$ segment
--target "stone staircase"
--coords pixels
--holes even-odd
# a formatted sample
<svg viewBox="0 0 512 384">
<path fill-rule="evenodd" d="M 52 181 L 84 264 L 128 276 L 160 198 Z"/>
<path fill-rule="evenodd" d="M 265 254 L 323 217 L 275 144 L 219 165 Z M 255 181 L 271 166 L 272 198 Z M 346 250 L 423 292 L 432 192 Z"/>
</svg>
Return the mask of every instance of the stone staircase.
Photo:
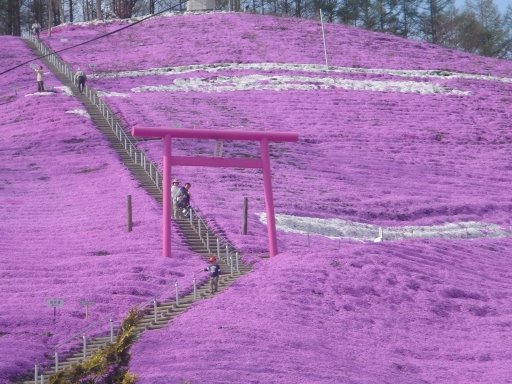
<svg viewBox="0 0 512 384">
<path fill-rule="evenodd" d="M 140 186 L 159 202 L 162 203 L 162 194 L 160 190 L 142 167 L 134 162 L 123 146 L 98 108 L 84 94 L 80 94 L 78 90 L 70 80 L 46 59 L 42 58 L 46 65 L 61 82 L 72 90 L 73 94 L 83 105 L 90 116 L 92 121 L 107 139 L 112 147 L 118 154 L 122 162 L 138 181 Z M 156 314 L 154 304 L 144 309 L 144 315 L 136 327 L 138 334 L 150 330 L 162 328 L 187 309 L 194 303 L 212 296 L 209 292 L 209 282 L 196 287 L 195 293 L 191 292 L 181 297 L 169 299 L 156 303 Z M 105 335 L 88 339 L 85 354 L 82 345 L 78 345 L 70 350 L 64 358 L 59 356 L 58 369 L 60 371 L 80 362 L 111 342 L 111 337 Z M 191 250 L 199 254 L 207 261 L 212 252 L 207 249 L 204 236 L 199 235 L 197 227 L 190 223 L 189 219 L 176 219 L 172 222 L 178 226 L 180 236 L 183 242 L 188 245 Z M 223 254 L 217 259 L 223 273 L 219 280 L 219 293 L 228 288 L 236 279 L 250 271 L 251 267 L 237 260 L 235 265 L 235 255 L 231 252 L 229 257 Z M 36 382 L 34 373 L 26 375 L 33 378 L 30 380 L 20 381 L 24 384 L 48 383 L 51 375 L 57 371 L 54 365 L 39 373 L 39 378 Z M 211 244 L 216 244 L 217 238 L 213 231 L 208 228 L 208 234 Z M 38 57 L 40 53 L 30 39 L 24 40 Z"/>
</svg>

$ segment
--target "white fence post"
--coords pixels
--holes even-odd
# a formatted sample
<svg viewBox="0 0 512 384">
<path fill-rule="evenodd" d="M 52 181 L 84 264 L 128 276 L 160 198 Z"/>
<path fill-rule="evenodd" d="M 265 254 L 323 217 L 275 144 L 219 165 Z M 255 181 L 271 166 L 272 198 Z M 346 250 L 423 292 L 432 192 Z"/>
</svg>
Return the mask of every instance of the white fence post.
<svg viewBox="0 0 512 384">
<path fill-rule="evenodd" d="M 39 365 L 35 364 L 34 373 L 34 380 L 35 384 L 39 383 L 38 382 L 39 375 L 38 370 L 38 366 Z"/>
<path fill-rule="evenodd" d="M 85 335 L 83 335 L 83 357 L 84 361 L 86 359 L 87 347 L 87 339 Z"/>
<path fill-rule="evenodd" d="M 113 343 L 114 341 L 114 333 L 113 320 L 111 317 L 109 321 L 110 325 L 110 343 Z"/>
<path fill-rule="evenodd" d="M 55 372 L 58 372 L 59 366 L 59 360 L 58 353 L 56 350 L 54 354 L 55 362 Z"/>
<path fill-rule="evenodd" d="M 157 306 L 156 297 L 153 301 L 154 318 L 154 321 L 156 325 L 157 319 Z"/>
<path fill-rule="evenodd" d="M 175 284 L 175 302 L 176 306 L 179 306 L 179 290 L 178 281 L 176 281 Z"/>
</svg>

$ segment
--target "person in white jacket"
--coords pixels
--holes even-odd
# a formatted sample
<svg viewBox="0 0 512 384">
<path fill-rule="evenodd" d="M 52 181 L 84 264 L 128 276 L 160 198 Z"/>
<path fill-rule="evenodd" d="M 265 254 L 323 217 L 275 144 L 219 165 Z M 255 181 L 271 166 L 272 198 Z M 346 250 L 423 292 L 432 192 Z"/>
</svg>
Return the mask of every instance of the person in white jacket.
<svg viewBox="0 0 512 384">
<path fill-rule="evenodd" d="M 38 92 L 44 92 L 44 73 L 43 68 L 40 64 L 39 66 L 34 69 L 34 70 L 36 74 L 36 78 L 38 90 Z"/>
<path fill-rule="evenodd" d="M 180 188 L 179 185 L 180 183 L 178 179 L 173 179 L 172 182 L 171 190 L 171 194 L 173 210 L 173 217 L 176 218 L 177 212 L 177 206 L 176 197 L 178 192 Z"/>
<path fill-rule="evenodd" d="M 33 23 L 31 27 L 33 34 L 36 35 L 37 39 L 39 39 L 40 32 L 41 28 L 41 26 L 37 21 Z"/>
<path fill-rule="evenodd" d="M 84 72 L 79 68 L 78 68 L 76 74 L 75 72 L 74 80 L 75 78 L 75 83 L 78 84 L 79 92 L 82 93 L 83 93 L 85 85 L 86 80 L 86 76 Z"/>
</svg>

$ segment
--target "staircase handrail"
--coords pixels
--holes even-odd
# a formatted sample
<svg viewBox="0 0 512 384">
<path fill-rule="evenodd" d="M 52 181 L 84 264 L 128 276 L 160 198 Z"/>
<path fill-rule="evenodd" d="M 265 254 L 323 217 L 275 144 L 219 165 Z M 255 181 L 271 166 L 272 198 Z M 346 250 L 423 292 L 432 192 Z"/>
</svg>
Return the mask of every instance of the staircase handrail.
<svg viewBox="0 0 512 384">
<path fill-rule="evenodd" d="M 144 151 L 137 148 L 133 137 L 124 130 L 116 119 L 115 115 L 111 109 L 102 99 L 94 89 L 86 85 L 84 88 L 84 94 L 99 110 L 132 160 L 137 164 L 141 166 L 155 184 L 159 191 L 162 191 L 162 176 L 157 167 L 148 157 Z M 30 32 L 23 32 L 22 37 L 29 40 L 36 45 L 37 49 L 62 73 L 75 85 L 74 75 L 73 72 L 67 64 L 54 52 L 34 35 Z"/>
<path fill-rule="evenodd" d="M 115 115 L 105 102 L 100 98 L 95 90 L 86 85 L 84 89 L 85 94 L 92 103 L 96 105 L 106 120 L 118 139 L 123 145 L 126 151 L 130 156 L 134 163 L 142 167 L 146 173 L 155 184 L 158 190 L 162 192 L 163 177 L 156 164 L 152 162 L 144 151 L 137 148 L 135 140 L 131 134 L 126 132 L 115 118 Z M 54 52 L 34 35 L 30 32 L 24 32 L 23 37 L 32 41 L 43 55 L 47 57 L 52 64 L 65 75 L 66 75 L 71 82 L 75 84 L 73 72 L 67 64 Z M 198 213 L 197 209 L 193 209 L 194 215 L 201 219 L 202 224 L 223 243 L 223 245 L 233 249 L 236 249 L 229 241 L 215 232 Z"/>
<path fill-rule="evenodd" d="M 158 189 L 162 192 L 162 175 L 157 166 L 151 161 L 143 150 L 138 149 L 133 137 L 124 130 L 115 118 L 115 114 L 99 96 L 97 92 L 89 86 L 85 86 L 84 91 L 86 96 L 99 110 L 107 121 L 110 127 L 127 152 L 135 163 L 143 168 Z M 34 43 L 38 50 L 62 73 L 75 85 L 73 70 L 54 52 L 38 39 L 30 32 L 23 32 L 22 37 Z M 56 352 L 73 340 L 79 339 L 92 330 L 98 333 L 99 329 L 105 325 L 99 326 L 102 322 L 106 325 L 106 319 L 113 320 L 113 315 L 102 317 L 82 327 L 75 333 L 52 347 L 55 352 Z M 200 215 L 197 209 L 190 207 L 190 215 L 200 220 L 205 229 L 219 240 L 226 249 L 225 258 L 226 262 L 229 262 L 228 258 L 232 255 L 233 251 L 237 252 L 235 247 L 225 238 L 214 231 Z M 162 295 L 169 287 L 165 285 L 152 299 L 143 301 L 136 306 L 149 309 L 152 302 Z M 221 252 L 220 259 L 225 252 Z"/>
</svg>

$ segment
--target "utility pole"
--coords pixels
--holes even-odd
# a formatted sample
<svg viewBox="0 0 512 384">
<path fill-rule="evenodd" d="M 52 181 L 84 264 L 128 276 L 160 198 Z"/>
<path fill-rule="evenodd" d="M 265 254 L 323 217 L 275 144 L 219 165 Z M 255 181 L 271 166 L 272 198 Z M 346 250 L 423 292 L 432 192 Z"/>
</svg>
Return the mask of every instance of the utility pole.
<svg viewBox="0 0 512 384">
<path fill-rule="evenodd" d="M 52 18 L 52 10 L 51 8 L 52 4 L 52 0 L 48 0 L 48 36 L 51 37 Z"/>
</svg>

